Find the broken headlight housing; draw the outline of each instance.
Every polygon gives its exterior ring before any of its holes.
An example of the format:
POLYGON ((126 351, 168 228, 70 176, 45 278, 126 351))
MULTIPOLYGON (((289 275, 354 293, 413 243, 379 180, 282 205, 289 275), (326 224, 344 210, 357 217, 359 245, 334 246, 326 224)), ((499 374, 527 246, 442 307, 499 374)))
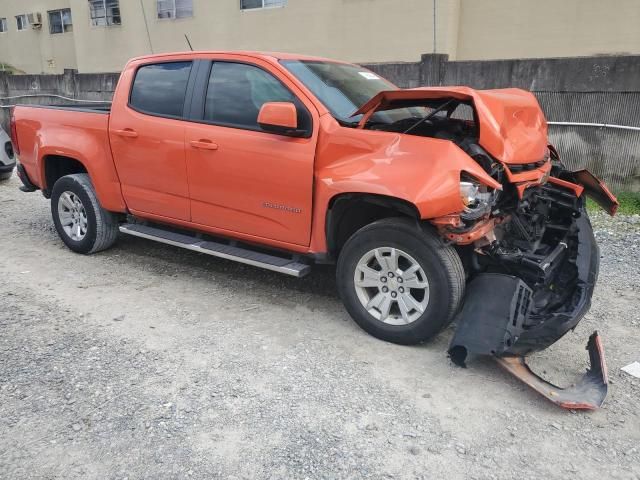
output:
POLYGON ((493 206, 497 199, 497 191, 481 183, 467 173, 462 173, 460 181, 460 193, 461 199, 464 205, 464 209, 459 216, 464 220, 469 221, 476 220, 490 213, 493 206))

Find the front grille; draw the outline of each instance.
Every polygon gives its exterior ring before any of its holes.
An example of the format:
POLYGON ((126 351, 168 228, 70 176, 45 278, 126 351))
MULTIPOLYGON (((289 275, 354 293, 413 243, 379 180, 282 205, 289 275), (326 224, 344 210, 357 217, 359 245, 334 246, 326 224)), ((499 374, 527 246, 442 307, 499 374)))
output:
POLYGON ((14 157, 14 152, 13 147, 11 142, 6 142, 4 148, 7 155, 9 159, 13 159, 14 157))
POLYGON ((508 166, 509 170, 513 173, 520 173, 529 171, 537 169, 541 167, 548 161, 543 159, 539 161, 531 163, 515 164, 509 164, 508 166))

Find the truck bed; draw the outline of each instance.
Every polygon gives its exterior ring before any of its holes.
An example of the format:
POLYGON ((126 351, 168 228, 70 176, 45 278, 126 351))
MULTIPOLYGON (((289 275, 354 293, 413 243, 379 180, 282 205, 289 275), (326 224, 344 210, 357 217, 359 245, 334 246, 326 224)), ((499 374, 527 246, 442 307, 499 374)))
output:
POLYGON ((20 161, 31 182, 47 194, 54 185, 47 183, 47 173, 52 174, 56 168, 62 168, 59 159, 61 157, 79 162, 90 175, 97 191, 105 206, 113 211, 122 211, 125 205, 121 199, 120 186, 112 157, 109 138, 110 104, 106 102, 103 104, 83 105, 19 105, 14 108, 13 113, 18 139, 21 148, 20 161))

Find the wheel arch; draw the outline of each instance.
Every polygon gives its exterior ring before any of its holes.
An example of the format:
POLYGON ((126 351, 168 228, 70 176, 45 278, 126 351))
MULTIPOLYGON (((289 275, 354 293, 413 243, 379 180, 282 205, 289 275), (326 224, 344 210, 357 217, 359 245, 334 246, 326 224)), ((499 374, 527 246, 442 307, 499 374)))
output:
POLYGON ((110 158, 105 161, 98 157, 87 158, 84 155, 48 148, 41 150, 39 165, 42 193, 46 198, 50 198, 51 192, 56 181, 63 176, 79 173, 87 173, 95 189, 97 198, 103 208, 113 212, 125 213, 127 209, 122 193, 120 183, 113 163, 110 158))
POLYGON ((396 197, 378 194, 366 193, 341 193, 331 198, 326 212, 325 227, 327 250, 330 257, 335 259, 346 242, 354 233, 363 227, 384 218, 403 217, 415 219, 417 223, 420 219, 419 210, 416 205, 406 200, 396 197))
POLYGON ((41 162, 43 173, 42 177, 44 181, 42 186, 42 190, 45 197, 49 198, 55 182, 60 178, 67 175, 79 173, 90 173, 82 161, 67 155, 51 154, 43 155, 41 162))

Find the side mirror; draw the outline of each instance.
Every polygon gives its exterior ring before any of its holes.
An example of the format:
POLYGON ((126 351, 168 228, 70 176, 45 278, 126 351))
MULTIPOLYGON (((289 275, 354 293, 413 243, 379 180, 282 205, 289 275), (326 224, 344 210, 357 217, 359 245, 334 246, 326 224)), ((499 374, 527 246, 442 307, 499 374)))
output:
POLYGON ((293 103, 287 102, 267 102, 261 108, 258 117, 258 123, 264 131, 272 133, 290 136, 302 136, 305 132, 298 131, 297 111, 296 107, 293 103))

